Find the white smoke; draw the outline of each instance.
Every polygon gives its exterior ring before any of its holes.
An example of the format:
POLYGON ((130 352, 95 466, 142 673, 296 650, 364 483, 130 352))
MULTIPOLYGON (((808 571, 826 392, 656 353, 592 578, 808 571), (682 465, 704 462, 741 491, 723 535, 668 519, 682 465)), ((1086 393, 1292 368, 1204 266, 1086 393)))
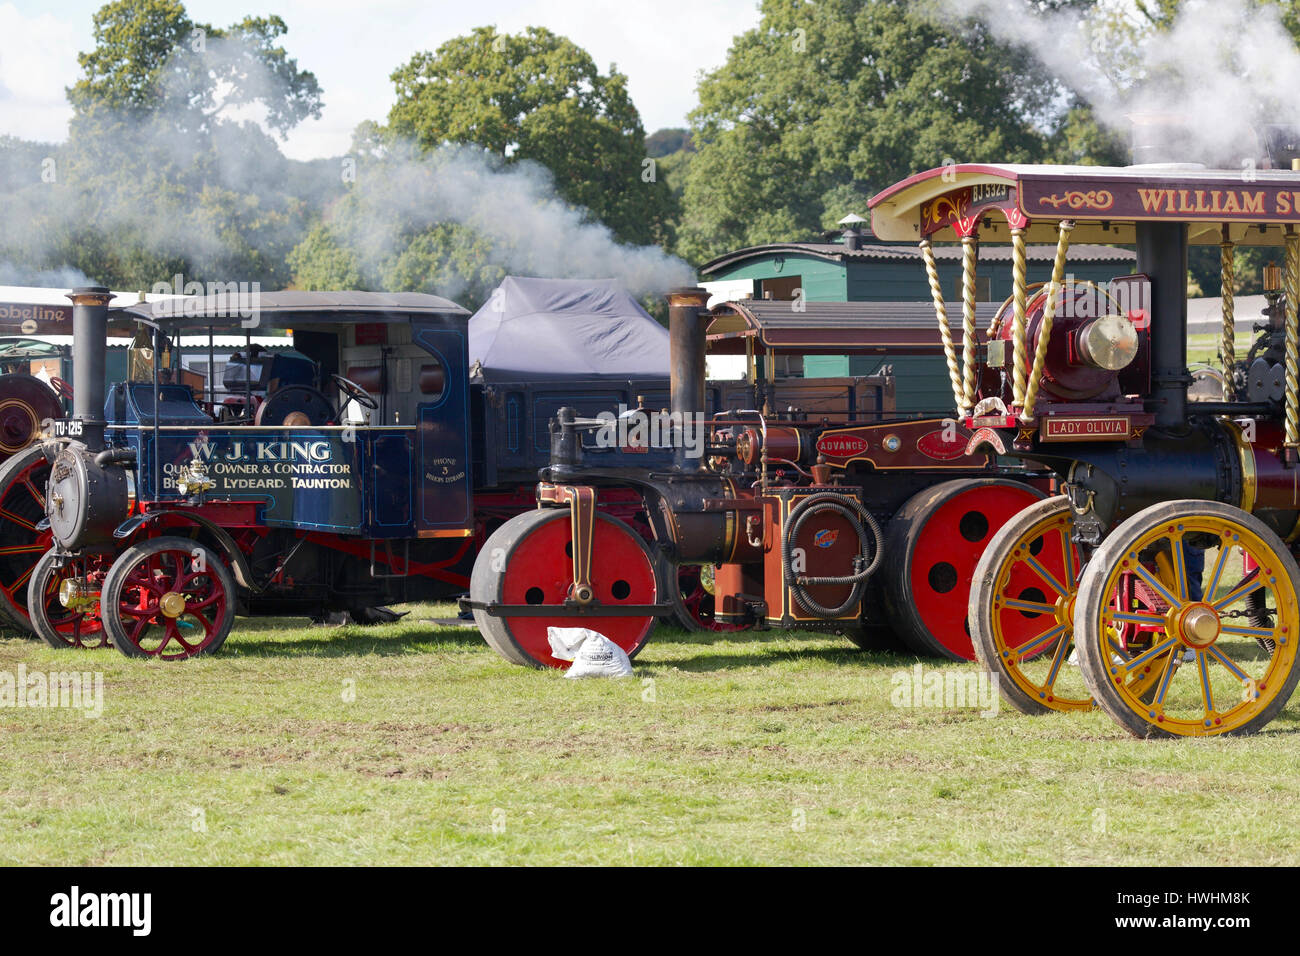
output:
POLYGON ((1187 0, 1171 28, 1162 32, 1138 29, 1138 14, 1126 0, 1103 0, 1085 15, 1068 11, 1036 16, 1024 0, 941 0, 948 17, 981 19, 1002 40, 1024 46, 1092 107, 1100 121, 1117 132, 1127 133, 1134 115, 1155 114, 1187 121, 1187 134, 1179 149, 1188 151, 1187 160, 1230 167, 1254 160, 1262 151, 1256 132, 1262 125, 1276 123, 1300 125, 1300 51, 1281 22, 1276 8, 1242 0, 1187 0))
MULTIPOLYGON (((280 96, 280 79, 248 59, 237 41, 209 38, 203 63, 218 73, 236 60, 249 67, 233 106, 211 110, 204 121, 181 89, 164 98, 164 106, 144 116, 96 114, 98 134, 59 148, 0 140, 0 259, 11 278, 28 282, 53 279, 73 266, 68 250, 91 251, 81 262, 110 261, 140 243, 154 258, 131 281, 146 288, 183 270, 187 280, 227 282, 259 280, 268 288, 291 282, 290 255, 320 215, 335 225, 332 206, 348 204, 353 214, 339 236, 367 267, 390 263, 429 229, 448 223, 470 230, 455 254, 439 261, 438 288, 429 287, 434 277, 396 269, 403 286, 453 297, 482 293, 493 273, 557 278, 614 277, 636 295, 647 296, 695 281, 689 265, 654 246, 629 246, 618 242, 610 230, 560 197, 548 169, 531 162, 508 163, 475 147, 447 146, 427 154, 401 142, 380 147, 377 154, 301 163, 287 160, 255 119, 261 111, 255 95, 280 96), (355 182, 340 174, 347 160, 355 160, 355 182)), ((621 189, 667 188, 642 182, 640 167, 628 170, 621 189)), ((186 69, 164 70, 168 77, 195 68, 192 54, 180 51, 186 69)), ((385 274, 383 268, 367 268, 367 280, 385 274)))
POLYGON ((79 270, 72 268, 46 269, 33 268, 6 261, 0 261, 0 286, 30 286, 50 288, 72 288, 96 285, 96 283, 79 270))
MULTIPOLYGON (((529 161, 506 164, 496 156, 474 146, 446 145, 426 154, 408 143, 387 146, 381 159, 360 163, 352 195, 332 225, 370 267, 396 256, 423 232, 444 223, 464 226, 483 241, 478 250, 487 262, 510 274, 554 278, 615 277, 634 295, 647 296, 695 281, 691 267, 656 246, 628 246, 617 241, 610 229, 558 196, 549 170, 529 161)), ((651 188, 630 170, 628 188, 651 188)), ((454 296, 461 291, 451 287, 440 292, 454 296)), ((475 276, 462 276, 465 286, 473 284, 475 276)))

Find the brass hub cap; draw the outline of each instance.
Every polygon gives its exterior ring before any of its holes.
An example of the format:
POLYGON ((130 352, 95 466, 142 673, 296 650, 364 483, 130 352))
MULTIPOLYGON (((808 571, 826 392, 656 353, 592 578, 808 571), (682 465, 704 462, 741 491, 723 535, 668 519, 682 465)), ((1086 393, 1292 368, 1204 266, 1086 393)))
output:
POLYGON ((186 597, 183 593, 169 591, 160 598, 159 605, 161 612, 168 618, 177 618, 185 611, 186 597))
POLYGON ((1209 605, 1202 603, 1195 603, 1186 607, 1179 615, 1177 635, 1182 642, 1191 648, 1204 649, 1214 644, 1220 634, 1221 625, 1217 612, 1209 605))
POLYGON ((1059 597, 1055 603, 1055 613, 1058 623, 1065 624, 1071 626, 1074 618, 1076 592, 1065 596, 1059 597))

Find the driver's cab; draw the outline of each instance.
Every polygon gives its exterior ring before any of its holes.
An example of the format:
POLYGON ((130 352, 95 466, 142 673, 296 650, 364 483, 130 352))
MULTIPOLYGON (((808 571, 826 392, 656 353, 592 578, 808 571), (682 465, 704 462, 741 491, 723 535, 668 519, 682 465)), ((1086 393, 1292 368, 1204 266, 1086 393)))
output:
POLYGON ((214 409, 214 418, 220 424, 295 425, 323 425, 335 422, 335 406, 323 391, 320 371, 317 363, 306 357, 283 349, 267 348, 257 344, 252 344, 230 356, 222 375, 222 384, 225 394, 214 409))
POLYGON ((336 380, 340 393, 340 423, 358 426, 415 426, 419 408, 441 400, 448 385, 448 357, 429 343, 416 343, 412 324, 406 323, 369 323, 361 322, 343 329, 340 339, 340 370, 336 380))

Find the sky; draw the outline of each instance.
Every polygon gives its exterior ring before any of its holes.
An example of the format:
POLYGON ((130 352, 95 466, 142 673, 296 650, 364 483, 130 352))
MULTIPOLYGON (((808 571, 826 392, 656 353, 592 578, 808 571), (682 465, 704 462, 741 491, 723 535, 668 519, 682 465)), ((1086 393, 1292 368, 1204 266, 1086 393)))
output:
MULTIPOLYGON (((316 73, 325 103, 320 120, 306 120, 280 146, 290 158, 305 159, 346 154, 353 128, 364 119, 384 120, 394 98, 390 74, 416 52, 435 49, 444 41, 486 24, 511 34, 531 25, 544 26, 586 48, 603 74, 613 64, 628 77, 629 90, 647 133, 666 127, 686 125, 686 113, 695 106, 698 75, 723 64, 733 36, 758 24, 758 0, 494 0, 482 4, 469 0, 270 0, 269 4, 250 0, 191 0, 185 5, 192 20, 225 27, 247 15, 279 14, 289 27, 281 42, 300 67, 316 73)), ((77 54, 91 48, 93 15, 102 0, 0 0, 0 133, 50 143, 64 140, 70 111, 63 92, 78 76, 77 54)))

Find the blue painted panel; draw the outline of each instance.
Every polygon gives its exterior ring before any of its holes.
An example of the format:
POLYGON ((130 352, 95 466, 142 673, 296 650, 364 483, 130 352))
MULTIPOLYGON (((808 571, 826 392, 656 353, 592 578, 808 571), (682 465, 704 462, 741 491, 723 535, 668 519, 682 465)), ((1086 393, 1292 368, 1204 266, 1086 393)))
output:
POLYGON ((395 528, 408 529, 412 523, 412 510, 414 458, 411 432, 380 432, 372 435, 374 468, 372 486, 373 521, 376 526, 388 529, 395 528))
POLYGON ((431 318, 431 324, 415 326, 414 342, 442 361, 446 376, 446 386, 437 400, 417 406, 417 442, 419 463, 414 478, 414 487, 418 487, 419 500, 415 517, 415 532, 464 529, 472 526, 471 458, 469 430, 468 373, 465 317, 431 318))
POLYGON ((237 426, 210 426, 204 429, 159 432, 160 457, 155 460, 154 431, 148 426, 115 430, 138 452, 141 496, 149 500, 178 500, 174 476, 196 455, 206 463, 208 474, 217 486, 206 494, 206 500, 263 501, 262 514, 266 525, 354 533, 363 529, 362 488, 368 456, 364 451, 366 444, 340 429, 293 428, 272 432, 237 426), (161 491, 154 490, 156 460, 160 466, 161 491))

